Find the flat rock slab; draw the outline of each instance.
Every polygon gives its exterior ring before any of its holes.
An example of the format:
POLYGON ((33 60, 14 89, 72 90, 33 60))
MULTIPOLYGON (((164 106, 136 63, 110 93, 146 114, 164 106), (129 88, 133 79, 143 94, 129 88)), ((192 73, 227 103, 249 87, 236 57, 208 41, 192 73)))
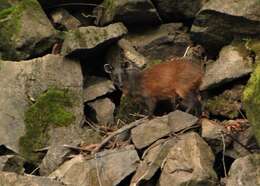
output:
MULTIPOLYGON (((17 173, 3 172, 0 171, 0 180, 1 186, 65 186, 64 184, 46 177, 33 176, 29 175, 24 175, 26 176, 15 174, 17 173)), ((68 186, 73 186, 71 185, 65 185, 68 186)))
POLYGON ((235 160, 232 165, 229 172, 229 176, 227 180, 227 186, 248 186, 259 186, 260 184, 260 154, 251 154, 249 155, 235 160))
POLYGON ((198 120, 198 118, 188 113, 177 110, 168 115, 168 124, 170 127, 172 132, 178 132, 184 129, 189 128, 196 124, 198 120))
POLYGON ((94 27, 96 26, 81 27, 77 29, 71 30, 65 33, 64 40, 61 51, 61 54, 66 56, 67 55, 71 55, 76 52, 83 51, 81 50, 86 50, 88 51, 97 47, 118 39, 127 33, 127 28, 121 23, 114 23, 116 24, 112 24, 105 27, 94 27))
POLYGON ((65 183, 74 184, 78 186, 100 186, 100 184, 107 186, 114 186, 118 184, 125 178, 136 170, 139 159, 138 155, 136 151, 133 146, 128 146, 121 149, 109 150, 97 153, 93 159, 87 160, 81 155, 77 156, 74 158, 66 162, 59 168, 50 175, 50 177, 54 177, 59 179, 65 183))
POLYGON ((86 84, 86 86, 83 91, 84 97, 84 102, 92 101, 101 96, 103 96, 108 93, 115 91, 115 87, 112 81, 111 80, 99 77, 91 76, 93 77, 88 77, 86 84))
POLYGON ((155 118, 140 125, 136 127, 131 130, 131 134, 132 140, 134 144, 137 149, 141 149, 148 146, 157 140, 167 135, 171 132, 171 130, 168 124, 168 115, 166 115, 164 116, 155 118))

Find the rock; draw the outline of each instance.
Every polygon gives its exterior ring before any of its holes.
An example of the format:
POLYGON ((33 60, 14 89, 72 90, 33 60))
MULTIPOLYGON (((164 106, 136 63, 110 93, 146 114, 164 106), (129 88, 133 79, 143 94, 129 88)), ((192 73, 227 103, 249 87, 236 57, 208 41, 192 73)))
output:
POLYGON ((81 27, 77 29, 71 30, 65 33, 64 40, 61 51, 62 56, 63 55, 71 55, 77 52, 79 52, 83 50, 86 51, 92 50, 103 45, 111 42, 118 39, 128 32, 125 26, 121 23, 114 23, 116 24, 112 24, 105 27, 94 27, 96 26, 81 27))
POLYGON ((260 65, 257 65, 257 66, 253 73, 252 73, 250 78, 243 93, 243 99, 242 97, 243 103, 243 105, 246 112, 246 115, 249 121, 253 128, 254 134, 258 143, 259 146, 260 144, 260 114, 259 116, 260 109, 260 105, 259 101, 260 97, 260 65))
POLYGON ((169 139, 167 140, 163 139, 159 140, 152 145, 144 152, 141 163, 138 166, 137 170, 132 179, 131 182, 130 186, 133 186, 138 185, 146 181, 146 182, 152 179, 152 178, 160 168, 162 165, 171 147, 176 143, 176 139, 172 138, 174 139, 169 139))
POLYGON ((249 52, 245 47, 243 43, 233 43, 233 44, 226 46, 222 49, 216 62, 211 65, 207 67, 202 83, 200 87, 200 90, 204 90, 216 87, 227 82, 231 81, 249 74, 251 71, 252 73, 253 66, 251 58, 249 56, 249 52))
MULTIPOLYGON (((46 177, 33 176, 29 175, 24 175, 26 176, 15 174, 17 173, 3 172, 0 171, 0 182, 2 186, 41 186, 65 186, 64 184, 46 177)), ((65 185, 68 186, 73 186, 71 185, 65 185)))
POLYGON ((103 96, 114 91, 115 91, 115 86, 114 86, 112 81, 104 78, 93 76, 92 77, 88 77, 86 84, 86 86, 83 91, 84 97, 84 102, 92 101, 101 96, 103 96))
POLYGON ((57 33, 51 24, 48 19, 37 0, 32 0, 28 1, 11 1, 15 3, 0 11, 0 33, 1 37, 0 52, 0 57, 5 60, 20 60, 27 59, 33 56, 41 55, 49 49, 56 41, 57 33))
POLYGON ((141 149, 148 146, 157 140, 165 136, 170 134, 171 131, 169 126, 168 125, 168 117, 166 114, 165 116, 159 117, 157 117, 134 128, 131 130, 131 134, 132 140, 134 144, 137 149, 141 149))
POLYGON ((169 23, 167 24, 163 24, 160 26, 146 29, 142 28, 142 30, 138 32, 134 33, 130 33, 126 38, 137 50, 139 52, 143 55, 151 60, 151 62, 155 62, 159 60, 164 60, 170 57, 181 57, 185 54, 186 49, 191 43, 190 37, 186 32, 187 29, 180 23, 169 23))
POLYGON ((50 133, 53 131, 61 131, 66 130, 56 142, 69 139, 75 131, 83 117, 82 78, 80 63, 55 55, 48 55, 43 57, 27 61, 22 61, 18 63, 7 61, 0 61, 1 70, 0 77, 2 80, 0 84, 1 89, 0 94, 0 119, 0 137, 1 145, 4 145, 16 152, 20 152, 27 160, 38 161, 38 155, 32 151, 38 149, 45 147, 47 143, 52 137, 50 133))
POLYGON ((65 9, 63 9, 61 8, 56 10, 51 13, 52 22, 58 26, 62 26, 67 30, 77 29, 77 28, 81 26, 81 24, 79 20, 78 20, 74 17, 65 9))
POLYGON ((68 157, 71 153, 71 149, 63 147, 64 144, 78 147, 80 143, 84 143, 86 145, 95 144, 100 143, 101 139, 101 138, 100 134, 96 131, 92 129, 86 128, 82 128, 78 131, 72 128, 64 128, 64 130, 63 131, 61 127, 60 129, 55 131, 54 129, 50 135, 51 136, 49 144, 50 143, 51 145, 49 146, 47 154, 44 157, 40 165, 39 166, 39 171, 41 176, 46 176, 48 175, 58 168, 68 157))
POLYGON ((122 22, 127 25, 145 25, 143 24, 149 25, 158 24, 162 21, 161 20, 151 0, 106 0, 100 5, 104 7, 99 7, 96 11, 97 16, 96 23, 98 25, 106 25, 113 22, 122 22))
POLYGON ((176 133, 184 129, 189 128, 196 124, 198 120, 198 118, 188 113, 177 110, 168 115, 168 124, 171 128, 171 131, 176 133))
POLYGON ((93 102, 88 103, 88 107, 89 106, 94 110, 95 114, 96 115, 91 118, 93 118, 92 120, 100 124, 105 125, 114 123, 114 115, 115 105, 109 98, 105 98, 103 99, 99 99, 93 102))
POLYGON ((181 1, 175 0, 168 1, 162 0, 154 0, 155 5, 162 19, 167 22, 172 22, 185 21, 189 20, 194 19, 194 18, 196 14, 202 7, 207 1, 208 0, 185 0, 181 1))
POLYGON ((143 55, 136 51, 136 50, 129 41, 125 39, 122 39, 118 41, 117 45, 111 47, 107 53, 107 55, 106 59, 107 63, 111 65, 114 69, 117 68, 121 68, 121 65, 125 62, 127 61, 132 63, 136 65, 137 67, 142 68, 147 64, 147 60, 143 55))
POLYGON ((260 175, 260 154, 252 154, 242 158, 236 159, 233 163, 229 171, 229 176, 227 180, 227 186, 244 186, 248 185, 252 186, 256 186, 260 185, 260 179, 259 181, 260 175))
POLYGON ((236 140, 240 142, 242 144, 248 148, 248 149, 246 149, 242 146, 236 142, 233 142, 233 146, 231 148, 227 149, 226 150, 226 155, 235 159, 237 159, 248 155, 251 153, 247 150, 250 149, 251 149, 252 152, 252 149, 258 149, 255 138, 254 137, 252 127, 249 128, 245 130, 246 131, 241 132, 236 135, 235 136, 236 140))
POLYGON ((214 158, 214 154, 212 152, 210 148, 205 141, 204 142, 197 133, 192 132, 182 135, 175 145, 171 148, 166 158, 165 164, 164 164, 160 178, 159 183, 160 186, 165 186, 172 185, 177 186, 190 184, 195 185, 205 185, 209 186, 214 185, 214 186, 218 185, 217 176, 213 169, 214 158))
POLYGON ((240 0, 239 2, 236 0, 209 0, 203 7, 197 15, 191 29, 192 37, 194 41, 201 44, 207 48, 210 52, 215 53, 223 46, 231 42, 233 38, 240 37, 246 38, 252 36, 256 36, 260 31, 260 15, 259 13, 260 5, 258 0, 240 0))
POLYGON ((206 110, 212 114, 215 115, 219 116, 223 116, 227 118, 232 119, 236 118, 240 115, 240 111, 242 108, 241 102, 242 98, 242 95, 244 87, 243 85, 237 85, 229 89, 225 90, 224 92, 219 95, 213 97, 208 99, 206 102, 205 106, 205 110, 206 110))
POLYGON ((221 133, 224 132, 225 132, 225 127, 214 121, 204 118, 203 118, 201 122, 202 129, 201 136, 206 139, 209 140, 215 139, 220 140, 221 140, 221 133))
POLYGON ((15 155, 6 155, 4 156, 0 156, 0 171, 14 172, 19 174, 23 174, 24 172, 24 165, 25 161, 22 157, 15 155))
POLYGON ((85 159, 81 154, 72 159, 66 162, 59 168, 50 175, 50 177, 54 177, 59 179, 67 184, 81 185, 88 186, 97 186, 102 185, 111 186, 117 185, 125 178, 135 171, 137 166, 139 159, 138 155, 133 146, 128 146, 121 149, 107 150, 96 154, 95 158, 89 159, 90 160, 85 159))

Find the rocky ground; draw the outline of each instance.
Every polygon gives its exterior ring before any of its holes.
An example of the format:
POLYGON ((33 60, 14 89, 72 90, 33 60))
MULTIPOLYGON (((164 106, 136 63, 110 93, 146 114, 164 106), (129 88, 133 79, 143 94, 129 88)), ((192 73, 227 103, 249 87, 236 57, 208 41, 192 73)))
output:
POLYGON ((0 119, 0 186, 20 186, 24 185, 51 186, 178 186, 186 185, 199 186, 203 185, 254 186, 260 186, 260 11, 260 0, 254 0, 106 0, 47 1, 42 0, 1 0, 0 5, 0 119), (158 103, 153 119, 146 118, 147 108, 126 96, 118 89, 103 68, 104 64, 120 65, 126 61, 133 63, 140 68, 146 68, 154 64, 161 63, 172 57, 187 58, 200 65, 205 72, 200 89, 204 110, 203 115, 199 117, 184 112, 182 108, 175 110, 169 110, 167 103, 158 103))

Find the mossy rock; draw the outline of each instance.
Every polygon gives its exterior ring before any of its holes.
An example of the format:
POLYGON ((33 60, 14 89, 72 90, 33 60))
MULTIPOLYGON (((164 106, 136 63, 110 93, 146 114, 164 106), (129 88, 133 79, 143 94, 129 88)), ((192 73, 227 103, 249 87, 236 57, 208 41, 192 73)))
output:
POLYGON ((258 143, 260 146, 260 64, 258 64, 254 72, 252 73, 250 78, 243 93, 243 103, 246 111, 246 115, 251 124, 252 125, 255 136, 258 143))
POLYGON ((215 115, 220 115, 226 117, 230 119, 233 119, 239 116, 239 109, 241 109, 241 98, 243 90, 244 87, 241 85, 239 85, 229 90, 226 90, 221 94, 212 98, 211 98, 206 102, 205 107, 206 110, 215 115))
POLYGON ((73 113, 69 111, 72 106, 73 108, 73 95, 70 91, 61 89, 51 88, 44 93, 39 96, 38 97, 35 103, 30 106, 25 113, 25 119, 26 132, 25 136, 21 137, 19 145, 20 145, 20 153, 28 160, 37 163, 41 158, 41 154, 33 152, 37 149, 43 148, 47 145, 49 137, 48 130, 54 127, 65 127, 73 123, 75 119, 75 117, 73 113))
POLYGON ((24 0, 15 3, 9 6, 5 6, 6 8, 0 9, 0 37, 1 41, 0 46, 1 53, 0 54, 2 59, 9 60, 17 60, 26 59, 32 55, 38 54, 43 52, 50 48, 55 41, 54 37, 56 37, 56 32, 47 18, 39 3, 35 0, 24 0))

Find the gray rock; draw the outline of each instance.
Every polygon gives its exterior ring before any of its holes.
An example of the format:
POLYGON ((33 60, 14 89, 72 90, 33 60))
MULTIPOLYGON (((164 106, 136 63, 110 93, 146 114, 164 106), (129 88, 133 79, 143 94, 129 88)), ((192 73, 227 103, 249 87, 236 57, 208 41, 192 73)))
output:
POLYGON ((121 23, 114 23, 116 24, 112 24, 105 27, 94 27, 96 26, 81 27, 77 29, 66 32, 65 35, 64 41, 62 46, 61 53, 63 55, 71 55, 76 52, 78 52, 82 50, 90 50, 110 42, 114 40, 118 39, 128 32, 125 26, 121 23))
POLYGON ((207 89, 216 87, 222 84, 244 76, 249 74, 253 70, 253 66, 251 58, 249 58, 249 54, 242 42, 238 44, 235 44, 229 45, 225 47, 222 49, 216 62, 211 65, 207 68, 200 87, 200 90, 205 90, 207 89))
MULTIPOLYGON (((33 151, 33 145, 32 147, 33 140, 37 141, 41 130, 39 126, 33 126, 29 128, 26 127, 25 117, 31 121, 28 114, 31 112, 37 111, 42 105, 38 102, 38 99, 48 98, 48 95, 52 94, 61 96, 61 92, 67 91, 69 100, 69 94, 73 95, 73 102, 71 106, 67 107, 68 111, 64 113, 72 117, 69 113, 73 113, 73 119, 70 126, 72 128, 77 127, 82 119, 83 115, 82 80, 81 68, 79 63, 56 55, 49 55, 42 57, 27 61, 22 61, 18 63, 7 61, 0 61, 1 70, 0 77, 2 80, 0 84, 1 89, 0 94, 0 103, 1 101, 0 115, 1 119, 0 124, 0 143, 17 152, 22 149, 21 146, 21 136, 25 141, 27 138, 34 139, 25 143, 28 144, 32 144, 28 147, 33 151), (34 137, 28 136, 28 130, 31 131, 34 137), (39 129, 39 131, 32 132, 35 129, 39 129)), ((66 139, 74 129, 67 129, 67 135, 62 136, 57 142, 60 140, 66 139)), ((52 130, 65 130, 64 127, 54 128, 50 128, 50 134, 52 130)), ((55 99, 46 100, 50 105, 55 104, 55 99)), ((45 133, 48 137, 44 140, 49 140, 52 136, 45 133)), ((48 104, 46 108, 45 113, 49 110, 48 104)), ((35 148, 41 148, 44 146, 39 146, 35 148)), ((36 122, 41 124, 41 121, 36 122)), ((41 101, 42 104, 45 101, 41 101)), ((55 114, 53 110, 52 114, 55 114)))
POLYGON ((133 146, 127 146, 122 149, 108 150, 98 153, 91 159, 87 160, 81 155, 77 156, 74 158, 66 162, 59 168, 48 177, 54 177, 59 179, 67 184, 71 184, 83 186, 100 186, 98 185, 114 186, 118 184, 125 178, 136 170, 139 159, 138 155, 133 146))
POLYGON ((234 138, 241 143, 239 145, 235 140, 230 148, 226 149, 226 155, 235 159, 237 159, 248 155, 251 154, 248 150, 250 148, 252 152, 253 151, 252 149, 257 149, 258 148, 257 145, 254 135, 252 127, 250 127, 244 131, 237 134, 235 136, 233 135, 234 138), (245 146, 241 146, 241 145, 242 143, 245 146), (247 149, 245 148, 246 146, 247 148, 247 149))
POLYGON ((260 5, 258 0, 242 0, 238 1, 234 0, 209 0, 203 7, 197 15, 195 20, 191 29, 193 41, 200 43, 206 47, 210 51, 216 54, 216 53, 222 46, 226 45, 231 42, 233 38, 243 36, 243 38, 257 35, 260 31, 260 15, 259 13, 260 5))
POLYGON ((171 130, 168 124, 168 115, 164 115, 166 116, 158 117, 157 117, 134 128, 131 130, 131 134, 132 140, 134 144, 137 149, 141 149, 148 146, 159 139, 167 135, 171 132, 171 130))
POLYGON ((87 78, 86 86, 83 91, 84 97, 84 102, 92 101, 101 96, 103 96, 108 93, 115 91, 115 86, 114 86, 112 81, 104 78, 92 76, 87 78))
POLYGON ((211 120, 204 118, 201 121, 202 132, 201 135, 202 137, 207 139, 209 140, 214 139, 221 140, 221 135, 224 131, 225 133, 225 129, 224 125, 220 125, 220 124, 211 120))
POLYGON ((0 11, 4 12, 0 19, 0 32, 1 38, 0 51, 1 49, 0 56, 1 58, 7 60, 20 60, 27 59, 32 56, 36 56, 42 54, 48 50, 56 41, 57 33, 51 24, 48 19, 37 0, 30 1, 12 1, 12 5, 9 4, 10 7, 5 7, 7 8, 0 11))
POLYGON ((52 14, 50 15, 54 24, 58 24, 63 26, 68 30, 70 30, 78 28, 81 24, 79 20, 78 20, 74 17, 65 9, 63 9, 61 8, 56 10, 50 13, 52 14))
POLYGON ((24 172, 24 166, 23 168, 25 161, 22 157, 15 155, 6 155, 4 156, 0 156, 0 171, 15 172, 19 174, 23 174, 24 172))
POLYGON ((152 61, 157 60, 162 60, 166 59, 170 57, 181 57, 185 54, 186 49, 191 43, 190 37, 186 32, 187 29, 180 23, 170 23, 168 24, 164 24, 160 26, 153 28, 144 29, 143 27, 141 31, 134 33, 130 33, 126 38, 137 50, 139 52, 152 61))
POLYGON ((157 141, 153 144, 145 151, 143 155, 142 160, 138 166, 137 170, 132 179, 131 182, 130 186, 135 186, 140 184, 144 182, 145 181, 149 181, 161 167, 168 153, 172 146, 176 143, 176 139, 172 138, 174 139, 162 139, 157 141))
POLYGON ((113 22, 122 22, 127 25, 141 24, 145 24, 149 25, 154 24, 158 24, 162 21, 161 20, 151 0, 112 0, 114 1, 108 0, 106 0, 100 5, 104 7, 99 7, 96 11, 97 17, 96 24, 101 25, 106 25, 113 22))
POLYGON ((183 135, 179 137, 179 139, 175 145, 171 148, 166 158, 165 164, 164 164, 160 178, 159 183, 160 186, 167 186, 172 185, 177 186, 186 185, 190 184, 196 186, 202 185, 213 186, 217 186, 218 184, 217 180, 217 176, 213 168, 214 159, 214 155, 209 147, 205 141, 204 142, 197 133, 192 132, 183 135))
POLYGON ((170 127, 172 132, 178 132, 184 129, 189 128, 196 124, 198 120, 198 118, 188 113, 177 110, 168 115, 168 124, 170 127))
POLYGON ((240 158, 234 161, 229 171, 229 176, 227 180, 227 186, 259 186, 260 184, 260 154, 253 154, 240 158))
POLYGON ((115 105, 109 98, 105 98, 103 99, 99 99, 93 102, 88 103, 88 107, 89 106, 95 111, 95 115, 94 120, 95 121, 100 124, 104 125, 113 123, 114 121, 114 115, 115 105))
MULTIPOLYGON (((2 186, 41 186, 65 186, 64 184, 46 177, 33 176, 29 175, 19 175, 15 173, 5 172, 1 172, 0 170, 0 182, 2 186)), ((66 185, 69 186, 73 186, 71 185, 66 185)))
POLYGON ((194 18, 196 14, 208 0, 185 0, 181 1, 175 0, 168 1, 162 0, 154 0, 154 2, 161 17, 164 21, 171 22, 175 22, 180 21, 189 20, 194 18))

